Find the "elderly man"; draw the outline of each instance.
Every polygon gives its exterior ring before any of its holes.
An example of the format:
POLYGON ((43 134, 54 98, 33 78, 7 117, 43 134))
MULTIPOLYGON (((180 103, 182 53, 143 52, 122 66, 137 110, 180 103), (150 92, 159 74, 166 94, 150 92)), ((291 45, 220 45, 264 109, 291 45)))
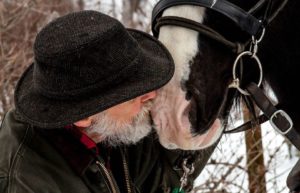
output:
MULTIPOLYGON (((53 21, 46 26, 38 33, 34 45, 34 62, 24 73, 16 86, 15 95, 15 108, 6 114, 0 129, 0 192, 15 193, 42 193, 135 192, 149 193, 160 192, 180 191, 180 179, 183 174, 182 170, 174 168, 186 152, 165 150, 159 143, 155 133, 151 131, 151 120, 149 116, 149 108, 152 100, 156 95, 156 90, 166 84, 171 78, 174 72, 174 65, 170 55, 163 45, 149 35, 140 31, 125 28, 122 24, 113 18, 95 11, 82 11, 68 14, 53 21)), ((204 165, 196 165, 196 171, 189 180, 190 190, 192 181, 204 165)), ((202 161, 198 156, 196 161, 202 161)))

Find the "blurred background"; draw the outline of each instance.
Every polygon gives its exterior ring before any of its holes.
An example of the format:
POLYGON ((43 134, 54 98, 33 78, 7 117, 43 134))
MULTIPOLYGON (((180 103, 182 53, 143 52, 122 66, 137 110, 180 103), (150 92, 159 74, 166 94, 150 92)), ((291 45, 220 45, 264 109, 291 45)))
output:
MULTIPOLYGON (((157 0, 47 0, 0 0, 0 122, 8 110, 13 107, 13 94, 16 83, 24 69, 32 63, 33 59, 32 46, 37 32, 45 25, 52 20, 69 12, 88 9, 97 10, 110 15, 120 20, 126 27, 139 29, 151 34, 150 22, 151 12, 157 0)), ((265 123, 254 131, 238 134, 224 135, 204 170, 197 179, 195 183, 193 193, 266 193, 288 193, 286 186, 286 178, 292 167, 299 158, 299 154, 282 136, 278 134, 270 127, 269 123, 265 123)), ((243 122, 243 119, 247 119, 248 114, 242 109, 232 112, 231 127, 237 126, 243 122)))

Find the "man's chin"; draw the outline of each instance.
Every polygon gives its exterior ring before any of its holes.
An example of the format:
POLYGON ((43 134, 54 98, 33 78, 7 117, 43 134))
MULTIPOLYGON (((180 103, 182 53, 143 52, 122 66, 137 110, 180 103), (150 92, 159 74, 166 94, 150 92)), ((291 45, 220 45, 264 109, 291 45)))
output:
POLYGON ((145 137, 151 133, 152 128, 150 124, 146 125, 142 125, 130 128, 125 128, 127 129, 114 134, 114 135, 107 136, 100 142, 112 147, 127 145, 132 145, 137 143, 143 139, 145 137))
POLYGON ((118 137, 114 138, 108 138, 105 140, 100 143, 102 143, 108 146, 116 147, 121 146, 128 146, 133 145, 139 142, 140 141, 150 133, 152 131, 150 131, 146 134, 145 132, 145 135, 137 137, 133 139, 125 139, 125 140, 121 138, 118 137))
POLYGON ((88 129, 88 134, 95 133, 95 132, 101 136, 100 140, 94 141, 97 143, 102 143, 107 145, 112 146, 130 145, 135 144, 141 140, 145 137, 150 133, 152 129, 149 112, 146 108, 133 119, 133 123, 129 124, 123 124, 114 120, 104 113, 97 115, 97 119, 91 128, 88 129))

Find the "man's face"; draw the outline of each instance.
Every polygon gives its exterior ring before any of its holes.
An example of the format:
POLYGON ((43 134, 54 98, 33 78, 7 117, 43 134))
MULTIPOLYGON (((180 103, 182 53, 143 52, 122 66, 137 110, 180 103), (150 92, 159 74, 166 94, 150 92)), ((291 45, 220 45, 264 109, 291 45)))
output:
POLYGON ((156 91, 153 91, 126 102, 120 104, 110 108, 103 112, 97 114, 90 117, 90 123, 84 131, 90 137, 97 143, 104 143, 113 146, 124 144, 134 144, 147 135, 148 135, 151 130, 151 122, 150 118, 149 111, 151 104, 151 99, 154 99, 156 96, 156 91))

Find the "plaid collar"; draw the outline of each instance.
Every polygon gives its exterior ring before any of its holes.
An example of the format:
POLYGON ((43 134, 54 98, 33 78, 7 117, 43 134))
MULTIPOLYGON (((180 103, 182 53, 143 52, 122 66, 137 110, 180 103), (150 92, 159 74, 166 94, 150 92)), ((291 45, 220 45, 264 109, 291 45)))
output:
POLYGON ((74 126, 69 125, 64 128, 47 130, 45 129, 39 129, 39 131, 45 138, 45 140, 49 141, 56 149, 65 159, 70 165, 75 172, 81 176, 83 175, 87 169, 95 160, 99 154, 99 150, 95 142, 90 138, 74 126))
POLYGON ((99 155, 99 147, 98 149, 97 145, 92 139, 79 129, 73 125, 69 125, 65 127, 73 136, 79 140, 81 144, 82 144, 89 150, 93 152, 97 155, 99 155))

